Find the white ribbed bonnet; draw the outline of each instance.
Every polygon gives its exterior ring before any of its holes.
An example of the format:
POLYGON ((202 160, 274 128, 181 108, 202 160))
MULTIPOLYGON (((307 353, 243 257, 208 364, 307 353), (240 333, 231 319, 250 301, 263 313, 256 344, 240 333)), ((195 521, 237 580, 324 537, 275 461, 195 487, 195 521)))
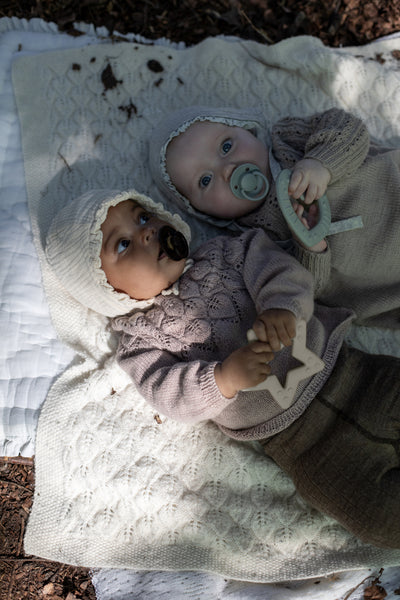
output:
POLYGON ((233 220, 226 220, 204 214, 192 206, 187 198, 180 193, 173 184, 166 169, 166 156, 167 148, 171 140, 187 130, 189 126, 198 121, 207 121, 221 123, 231 126, 241 127, 251 131, 260 139, 266 142, 268 141, 268 126, 263 114, 256 108, 239 109, 231 107, 216 108, 203 106, 189 106, 166 115, 153 129, 149 142, 149 163, 152 176, 160 191, 178 207, 199 219, 220 227, 230 226, 233 220))
POLYGON ((176 214, 172 215, 160 204, 133 190, 123 191, 94 189, 72 200, 61 209, 54 218, 47 235, 45 253, 51 267, 65 289, 82 305, 98 313, 110 317, 126 314, 137 308, 145 308, 151 305, 153 300, 138 301, 131 298, 125 293, 118 292, 108 283, 104 272, 101 267, 100 253, 102 242, 101 226, 105 219, 109 208, 129 199, 133 199, 144 208, 183 233, 189 244, 190 238, 190 227, 176 214))

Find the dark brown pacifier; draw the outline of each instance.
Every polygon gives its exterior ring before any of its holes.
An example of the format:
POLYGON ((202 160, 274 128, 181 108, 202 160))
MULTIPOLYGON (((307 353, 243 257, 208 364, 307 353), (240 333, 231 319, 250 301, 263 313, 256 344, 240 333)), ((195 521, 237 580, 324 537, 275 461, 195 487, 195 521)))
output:
POLYGON ((188 257, 189 249, 185 236, 179 231, 168 225, 164 225, 159 231, 158 238, 161 248, 166 254, 170 258, 175 261, 179 261, 188 257))

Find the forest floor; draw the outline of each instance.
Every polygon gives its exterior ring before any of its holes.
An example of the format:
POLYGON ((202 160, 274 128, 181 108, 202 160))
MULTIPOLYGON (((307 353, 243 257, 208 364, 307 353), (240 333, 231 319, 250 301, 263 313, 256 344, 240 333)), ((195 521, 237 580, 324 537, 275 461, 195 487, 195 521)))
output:
POLYGON ((165 37, 175 42, 182 41, 189 45, 195 44, 206 37, 220 35, 233 35, 261 42, 273 43, 292 36, 303 35, 317 36, 328 46, 339 46, 362 45, 380 37, 400 30, 400 3, 396 0, 301 0, 213 0, 212 4, 209 0, 121 0, 1 0, 0 16, 14 16, 28 19, 36 17, 55 22, 61 30, 74 33, 73 24, 80 21, 106 27, 110 33, 136 33, 150 39, 165 37))
MULTIPOLYGON (((106 27, 110 34, 137 33, 150 40, 164 37, 174 42, 184 41, 187 45, 194 45, 207 37, 219 35, 231 35, 269 44, 297 35, 312 35, 320 38, 325 45, 333 47, 363 45, 378 38, 400 31, 400 2, 396 0, 286 0, 212 0, 149 0, 15 0, 1 0, 0 17, 39 18, 56 23, 59 29, 72 35, 80 35, 73 23, 83 22, 106 27)), ((23 536, 33 497, 34 479, 34 461, 0 458, 0 600, 96 600, 89 570, 44 560, 23 554, 23 536)), ((372 597, 378 600, 385 597, 384 591, 377 586, 372 597)))

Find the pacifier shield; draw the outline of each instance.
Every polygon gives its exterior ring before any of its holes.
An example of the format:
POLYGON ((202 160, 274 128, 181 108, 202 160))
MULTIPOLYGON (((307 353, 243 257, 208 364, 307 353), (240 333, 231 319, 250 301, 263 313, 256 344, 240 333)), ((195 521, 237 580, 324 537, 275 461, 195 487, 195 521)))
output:
POLYGON ((158 239, 162 250, 166 253, 168 257, 175 261, 179 261, 186 258, 189 253, 189 249, 187 241, 184 235, 179 231, 168 225, 165 225, 159 230, 158 239))
POLYGON ((245 199, 255 201, 261 200, 267 195, 269 188, 269 181, 256 165, 249 163, 245 163, 235 168, 230 179, 230 188, 233 194, 240 199, 245 199))

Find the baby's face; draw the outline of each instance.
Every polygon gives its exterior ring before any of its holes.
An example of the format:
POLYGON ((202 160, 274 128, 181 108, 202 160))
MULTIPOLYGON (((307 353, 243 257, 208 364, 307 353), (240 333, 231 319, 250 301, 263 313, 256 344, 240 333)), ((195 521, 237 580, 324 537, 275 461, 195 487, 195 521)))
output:
POLYGON ((145 210, 132 200, 126 200, 109 209, 106 218, 101 227, 103 235, 102 249, 100 254, 102 266, 108 281, 115 290, 126 293, 132 298, 139 300, 146 300, 154 297, 174 283, 182 273, 186 260, 174 261, 161 251, 158 239, 158 232, 166 223, 145 210))
POLYGON ((244 163, 251 163, 257 166, 270 181, 268 154, 266 146, 249 131, 240 127, 233 127, 218 123, 204 121, 194 123, 184 132, 172 140, 168 146, 166 156, 166 168, 172 182, 180 193, 189 200, 193 207, 204 213, 221 218, 237 218, 255 209, 263 200, 255 201, 237 198, 230 189, 230 178, 235 168, 244 163))

